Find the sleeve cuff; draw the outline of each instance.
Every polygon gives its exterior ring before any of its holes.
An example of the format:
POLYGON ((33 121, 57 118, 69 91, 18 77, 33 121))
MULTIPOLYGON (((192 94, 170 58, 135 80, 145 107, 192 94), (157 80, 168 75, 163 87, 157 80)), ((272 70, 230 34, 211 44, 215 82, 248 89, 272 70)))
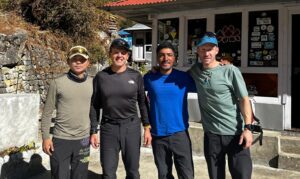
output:
POLYGON ((146 124, 142 126, 147 129, 151 129, 151 125, 150 124, 146 124))
POLYGON ((91 129, 90 131, 90 135, 95 134, 99 133, 98 132, 98 129, 91 129))
POLYGON ((42 134, 42 138, 43 140, 50 139, 50 134, 42 134))

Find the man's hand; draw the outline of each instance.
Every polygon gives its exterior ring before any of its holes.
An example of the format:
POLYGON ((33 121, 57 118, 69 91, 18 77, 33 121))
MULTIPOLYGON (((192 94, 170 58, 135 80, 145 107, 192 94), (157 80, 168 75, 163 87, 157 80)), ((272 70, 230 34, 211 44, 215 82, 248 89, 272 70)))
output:
POLYGON ((149 147, 150 146, 152 141, 152 137, 150 132, 150 128, 148 127, 144 127, 144 144, 142 144, 146 147, 149 147))
POLYGON ((44 153, 45 153, 50 156, 51 156, 53 151, 54 151, 54 147, 53 144, 52 139, 48 138, 50 139, 44 139, 42 145, 44 153))
POLYGON ((155 73, 159 72, 160 69, 159 66, 153 66, 151 69, 152 74, 153 73, 155 73))
POLYGON ((239 144, 240 145, 244 144, 242 145, 244 145, 243 148, 245 149, 251 147, 253 140, 253 135, 251 131, 247 129, 244 129, 244 130, 240 137, 239 144))
POLYGON ((152 73, 156 73, 159 72, 160 69, 159 66, 153 66, 146 74, 152 73))
POLYGON ((96 149, 100 146, 100 140, 98 138, 98 134, 92 134, 90 137, 90 142, 93 148, 96 149))

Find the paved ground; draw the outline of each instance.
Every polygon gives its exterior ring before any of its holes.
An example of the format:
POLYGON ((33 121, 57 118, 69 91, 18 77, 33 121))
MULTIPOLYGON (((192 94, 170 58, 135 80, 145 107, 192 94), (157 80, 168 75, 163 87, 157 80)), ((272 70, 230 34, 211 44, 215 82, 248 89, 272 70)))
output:
MULTIPOLYGON (((37 151, 37 154, 35 155, 35 159, 28 163, 24 162, 13 162, 10 166, 8 170, 9 179, 50 179, 49 163, 48 158, 42 151, 37 151)), ((300 179, 300 172, 277 169, 256 165, 254 165, 253 179, 300 179)), ((157 171, 154 162, 152 154, 152 150, 148 148, 142 148, 141 150, 140 171, 141 179, 157 179, 157 171)), ((91 160, 89 166, 89 179, 101 179, 101 168, 99 160, 99 150, 92 149, 91 154, 91 160)), ((208 179, 207 169, 204 157, 194 156, 195 175, 195 179, 208 179)), ((123 165, 120 159, 119 166, 117 172, 118 179, 125 179, 125 173, 123 165)), ((174 169, 173 172, 176 179, 178 179, 176 175, 176 171, 174 169)), ((227 171, 227 179, 231 178, 227 171)), ((2 173, 0 178, 6 178, 2 173)))
MULTIPOLYGON (((253 179, 300 179, 300 172, 291 171, 271 168, 262 166, 254 165, 253 179)), ((153 179, 157 178, 157 171, 154 162, 151 149, 143 148, 142 149, 140 165, 140 171, 141 179, 153 179)), ((208 179, 207 169, 204 157, 194 156, 195 175, 195 179, 208 179)), ((90 174, 90 179, 100 178, 101 174, 101 169, 98 161, 92 159, 89 166, 90 174)), ((125 179, 125 173, 122 162, 120 160, 117 173, 118 179, 125 179)), ((99 158, 99 152, 93 151, 91 157, 94 158, 99 158)), ((231 178, 228 172, 226 178, 230 179, 231 178)), ((176 179, 177 179, 176 173, 174 169, 174 175, 176 179)))

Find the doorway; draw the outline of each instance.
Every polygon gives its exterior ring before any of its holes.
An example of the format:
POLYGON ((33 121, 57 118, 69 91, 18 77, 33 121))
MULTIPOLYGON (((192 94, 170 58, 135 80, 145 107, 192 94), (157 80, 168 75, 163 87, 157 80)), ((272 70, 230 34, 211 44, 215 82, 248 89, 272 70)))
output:
POLYGON ((299 106, 300 98, 300 88, 298 83, 300 82, 300 55, 299 51, 300 35, 300 14, 293 14, 292 17, 292 50, 292 67, 291 73, 292 71, 291 78, 292 76, 291 86, 291 90, 292 110, 292 129, 296 129, 299 130, 300 128, 300 112, 298 107, 296 106, 299 106))

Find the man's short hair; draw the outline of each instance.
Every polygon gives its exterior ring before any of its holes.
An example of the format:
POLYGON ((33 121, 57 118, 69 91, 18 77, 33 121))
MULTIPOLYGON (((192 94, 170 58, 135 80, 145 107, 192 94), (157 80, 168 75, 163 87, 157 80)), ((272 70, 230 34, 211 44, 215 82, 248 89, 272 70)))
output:
POLYGON ((173 52, 174 53, 175 53, 175 49, 173 45, 171 45, 173 44, 167 41, 166 41, 162 42, 162 43, 158 45, 156 52, 158 54, 162 49, 167 48, 171 49, 173 52))

